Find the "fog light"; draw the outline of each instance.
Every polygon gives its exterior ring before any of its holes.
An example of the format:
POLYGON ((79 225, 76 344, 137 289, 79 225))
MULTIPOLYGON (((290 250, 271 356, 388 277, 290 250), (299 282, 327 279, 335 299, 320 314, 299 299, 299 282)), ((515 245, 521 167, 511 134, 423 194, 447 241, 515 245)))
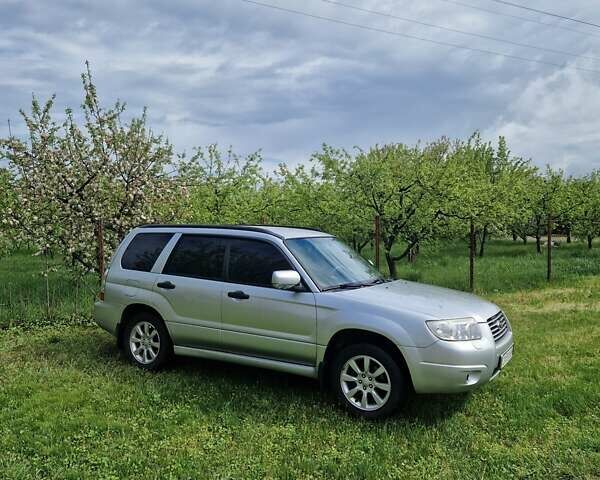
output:
POLYGON ((481 375, 481 371, 472 371, 466 373, 464 385, 473 385, 479 382, 481 375))

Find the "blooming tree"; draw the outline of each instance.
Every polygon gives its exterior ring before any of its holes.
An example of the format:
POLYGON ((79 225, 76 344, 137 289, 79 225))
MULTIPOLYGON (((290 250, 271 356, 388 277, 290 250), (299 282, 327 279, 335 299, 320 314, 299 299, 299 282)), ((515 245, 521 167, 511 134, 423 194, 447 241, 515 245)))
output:
POLYGON ((7 169, 0 168, 0 257, 10 251, 11 247, 13 247, 13 233, 11 228, 9 228, 8 209, 14 205, 14 192, 11 183, 11 178, 10 173, 7 169))
POLYGON ((30 113, 21 112, 28 131, 27 140, 13 136, 0 140, 0 155, 8 161, 10 171, 14 178, 13 185, 15 203, 6 209, 4 222, 42 252, 54 252, 62 254, 69 264, 82 271, 98 271, 97 235, 101 224, 104 239, 105 255, 109 255, 129 229, 139 224, 169 217, 171 204, 177 185, 177 179, 169 175, 167 168, 172 162, 172 149, 167 140, 152 133, 146 125, 146 112, 128 121, 124 121, 125 104, 118 102, 110 108, 101 107, 88 65, 82 79, 85 96, 81 109, 81 127, 77 122, 71 109, 65 110, 65 120, 59 123, 52 118, 54 96, 43 105, 34 96, 30 113))

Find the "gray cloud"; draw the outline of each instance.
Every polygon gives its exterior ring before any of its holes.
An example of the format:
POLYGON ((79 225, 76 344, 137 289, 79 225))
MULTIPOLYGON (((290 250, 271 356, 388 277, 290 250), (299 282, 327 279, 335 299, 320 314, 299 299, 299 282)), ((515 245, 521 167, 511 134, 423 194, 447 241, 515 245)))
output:
MULTIPOLYGON (((17 111, 28 104, 32 91, 44 98, 56 92, 58 109, 81 103, 80 73, 89 59, 103 102, 125 99, 134 114, 147 104, 153 130, 165 132, 179 150, 212 142, 233 146, 240 153, 261 149, 269 163, 305 161, 324 142, 348 148, 392 141, 414 142, 444 135, 465 137, 478 128, 489 138, 505 133, 515 154, 533 158, 538 164, 551 163, 576 173, 600 167, 595 153, 600 145, 596 119, 600 98, 595 92, 600 76, 576 71, 573 66, 600 70, 600 62, 570 58, 445 32, 352 11, 316 0, 264 0, 273 4, 414 35, 564 64, 563 68, 547 67, 343 26, 266 9, 235 0, 217 2, 191 1, 17 2, 0 0, 0 73, 0 119, 12 118, 14 128, 22 133, 17 111)), ((600 57, 600 37, 593 37, 466 9, 442 0, 353 2, 361 6, 452 27, 523 42, 600 57)), ((592 1, 576 0, 561 8, 568 14, 594 20, 595 9, 592 1)), ((7 133, 4 121, 0 122, 0 136, 7 133)))

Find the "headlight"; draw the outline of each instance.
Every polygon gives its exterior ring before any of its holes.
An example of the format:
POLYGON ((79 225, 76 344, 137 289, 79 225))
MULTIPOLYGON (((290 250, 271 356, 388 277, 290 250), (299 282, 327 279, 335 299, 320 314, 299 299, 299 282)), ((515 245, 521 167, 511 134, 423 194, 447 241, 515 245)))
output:
POLYGON ((461 318, 460 319, 442 320, 434 320, 426 322, 428 327, 433 334, 441 340, 452 341, 458 341, 477 340, 482 338, 480 326, 474 318, 461 318))

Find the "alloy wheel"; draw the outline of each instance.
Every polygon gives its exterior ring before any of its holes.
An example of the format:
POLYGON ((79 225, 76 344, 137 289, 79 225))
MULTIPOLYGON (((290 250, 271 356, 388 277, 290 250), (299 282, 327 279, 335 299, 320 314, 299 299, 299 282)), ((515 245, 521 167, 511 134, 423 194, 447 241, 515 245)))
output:
POLYGON ((391 382, 389 374, 385 367, 376 359, 367 355, 359 355, 351 358, 343 365, 340 374, 340 383, 342 391, 345 397, 352 405, 361 410, 368 411, 372 411, 377 410, 383 407, 389 399, 391 390, 391 382))
POLYGON ((151 323, 147 321, 139 321, 131 330, 129 341, 130 350, 135 360, 141 364, 147 365, 153 362, 159 354, 161 345, 160 336, 156 327, 151 323))

